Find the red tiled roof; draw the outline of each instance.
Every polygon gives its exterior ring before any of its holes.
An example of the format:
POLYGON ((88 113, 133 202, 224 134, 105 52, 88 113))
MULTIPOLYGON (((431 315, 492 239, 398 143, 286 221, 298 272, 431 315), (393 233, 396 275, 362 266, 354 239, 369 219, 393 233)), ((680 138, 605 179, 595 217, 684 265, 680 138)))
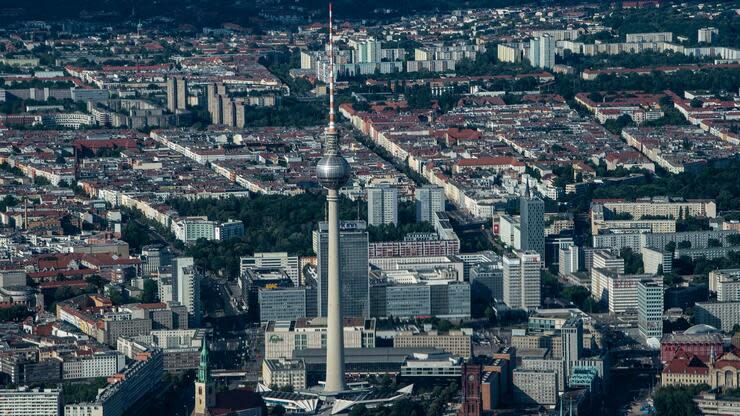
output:
POLYGON ((524 166, 524 163, 514 158, 510 157, 482 157, 478 158, 472 158, 462 159, 457 162, 457 166, 500 166, 504 165, 517 166, 524 166))
POLYGON ((43 290, 46 289, 50 289, 67 286, 78 287, 86 287, 89 283, 84 280, 65 280, 63 281, 58 281, 44 282, 39 285, 39 289, 43 290))
POLYGON ((480 132, 476 130, 468 129, 449 128, 446 133, 449 138, 457 140, 474 140, 479 139, 482 137, 480 132))
POLYGON ((708 366, 700 359, 695 354, 688 360, 685 355, 680 357, 676 357, 665 365, 662 373, 673 374, 707 374, 709 370, 708 366))

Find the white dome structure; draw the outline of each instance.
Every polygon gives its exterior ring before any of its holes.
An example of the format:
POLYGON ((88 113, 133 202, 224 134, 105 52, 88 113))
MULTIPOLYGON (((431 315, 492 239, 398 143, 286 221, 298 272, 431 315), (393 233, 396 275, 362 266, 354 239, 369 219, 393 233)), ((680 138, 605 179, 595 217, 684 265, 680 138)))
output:
POLYGON ((703 324, 698 324, 691 327, 684 331, 684 335, 689 335, 706 334, 713 333, 720 333, 721 331, 714 327, 709 325, 703 324))

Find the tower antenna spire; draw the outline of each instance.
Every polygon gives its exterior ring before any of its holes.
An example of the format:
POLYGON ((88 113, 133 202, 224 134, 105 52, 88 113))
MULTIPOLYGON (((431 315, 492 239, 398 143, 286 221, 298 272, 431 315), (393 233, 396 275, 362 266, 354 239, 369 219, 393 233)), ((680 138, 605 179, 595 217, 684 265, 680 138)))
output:
POLYGON ((329 6, 329 77, 329 125, 328 127, 329 133, 335 133, 335 121, 334 98, 334 60, 333 37, 333 28, 332 5, 330 1, 329 6))

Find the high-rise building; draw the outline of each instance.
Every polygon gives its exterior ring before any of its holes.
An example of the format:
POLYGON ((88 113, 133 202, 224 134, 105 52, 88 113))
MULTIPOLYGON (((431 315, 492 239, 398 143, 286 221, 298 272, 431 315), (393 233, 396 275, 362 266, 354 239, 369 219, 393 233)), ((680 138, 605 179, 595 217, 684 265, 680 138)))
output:
POLYGON ((639 281, 637 286, 638 302, 638 327, 641 334, 646 337, 654 337, 659 338, 662 336, 663 324, 663 315, 664 297, 662 281, 653 279, 639 281))
POLYGON ((707 27, 698 29, 698 43, 713 43, 717 38, 719 34, 719 30, 714 27, 707 27))
POLYGON ((562 345, 563 358, 565 362, 566 372, 566 378, 571 375, 571 371, 574 365, 583 355, 583 323, 581 318, 577 316, 571 316, 563 325, 560 330, 562 345))
POLYGON ((613 271, 619 274, 623 274, 625 270, 625 263, 623 259, 610 250, 604 249, 600 249, 591 251, 591 261, 586 263, 591 275, 591 293, 594 298, 601 302, 608 302, 608 292, 606 292, 608 283, 604 271, 613 271))
POLYGON ((171 261, 171 254, 169 250, 166 246, 158 245, 148 245, 141 248, 142 269, 143 275, 150 276, 157 275, 160 268, 169 266, 171 261))
POLYGON ((264 268, 273 269, 278 268, 283 270, 288 275, 295 286, 300 286, 300 275, 301 271, 298 256, 289 256, 287 252, 257 252, 252 256, 240 257, 240 273, 243 275, 247 268, 264 268))
POLYGON ((503 300, 504 287, 503 282, 503 270, 500 263, 484 263, 475 266, 470 269, 470 275, 471 295, 475 298, 485 302, 490 302, 493 298, 499 301, 503 300))
POLYGON ((363 42, 357 44, 357 48, 355 52, 355 57, 356 63, 372 63, 381 62, 381 42, 373 39, 370 39, 363 42))
POLYGON ((710 301, 708 302, 697 302, 695 305, 695 323, 713 326, 725 332, 731 332, 734 326, 740 324, 740 301, 716 302, 710 301))
POLYGON ((227 221, 222 223, 215 227, 214 234, 214 239, 221 241, 227 241, 230 239, 244 235, 244 225, 242 221, 234 220, 230 219, 227 221))
POLYGON ((717 302, 725 302, 740 301, 740 269, 719 269, 709 273, 709 291, 717 294, 717 302))
POLYGON ((398 225, 398 189, 387 185, 381 186, 367 187, 368 211, 368 224, 374 226, 386 224, 398 225))
POLYGON ((93 402, 64 405, 64 416, 122 416, 132 414, 131 408, 140 400, 154 391, 160 384, 163 373, 163 351, 156 349, 152 349, 138 355, 135 362, 129 366, 121 373, 115 376, 117 381, 109 384, 99 392, 93 402))
POLYGON ((539 37, 536 37, 530 40, 529 57, 530 65, 534 67, 545 68, 552 68, 555 64, 555 55, 556 43, 555 38, 548 34, 545 34, 539 37))
POLYGON ((540 272, 541 258, 539 254, 535 252, 531 252, 516 251, 512 256, 511 254, 503 256, 503 301, 510 307, 516 309, 533 309, 540 307, 540 272))
POLYGON ((208 110, 211 117, 211 124, 222 124, 223 121, 222 116, 221 100, 219 95, 223 91, 225 94, 225 87, 223 87, 223 84, 208 84, 206 90, 208 110))
POLYGON ((520 197, 520 226, 521 234, 520 239, 521 241, 520 246, 522 251, 533 251, 539 253, 541 261, 544 261, 545 253, 545 246, 544 201, 538 197, 532 196, 527 182, 527 189, 524 195, 520 197))
POLYGON ((371 279, 370 296, 370 314, 374 317, 404 317, 411 318, 417 316, 434 316, 451 319, 464 319, 470 317, 471 292, 469 283, 452 279, 436 278, 429 279, 419 278, 418 274, 401 271, 397 273, 390 272, 379 278, 375 277, 371 279))
POLYGON ((234 103, 228 95, 219 96, 221 100, 222 118, 222 124, 229 126, 234 125, 235 115, 235 110, 234 103))
POLYGON ((172 291, 174 299, 187 308, 191 326, 199 326, 200 322, 201 314, 200 285, 201 276, 195 267, 193 257, 179 257, 172 260, 172 266, 173 279, 172 277, 173 287, 172 291))
POLYGON ((528 58, 531 66, 535 67, 539 67, 540 57, 540 38, 536 37, 537 38, 530 39, 529 43, 528 58))
POLYGON ((445 196, 442 188, 434 185, 430 185, 417 188, 415 191, 415 197, 416 219, 417 222, 433 222, 435 213, 441 211, 445 211, 445 196))
POLYGON ((518 368, 513 371, 514 402, 518 404, 553 406, 557 404, 559 387, 558 382, 558 376, 557 372, 550 370, 544 370, 524 369, 518 368))
POLYGON ((284 287, 282 288, 262 288, 258 289, 258 294, 259 316, 260 322, 293 320, 308 316, 307 307, 309 302, 316 300, 311 298, 310 291, 315 289, 311 287, 284 287))
POLYGON ((200 355, 200 362, 197 375, 195 382, 195 400, 194 409, 192 415, 195 416, 205 416, 209 415, 208 409, 213 407, 215 404, 215 384, 211 381, 210 372, 208 366, 208 344, 207 340, 204 340, 200 355))
POLYGON ((62 415, 62 394, 61 389, 30 389, 26 387, 22 387, 17 389, 0 389, 0 414, 4 415, 25 416, 57 416, 62 415))
POLYGON ((170 112, 174 113, 178 110, 185 110, 187 107, 187 82, 184 78, 176 77, 169 77, 166 82, 167 86, 167 107, 170 112))
POLYGON ((265 359, 262 363, 262 380, 264 385, 269 386, 275 386, 279 388, 290 387, 296 390, 305 390, 307 387, 307 375, 305 362, 299 359, 295 360, 290 360, 282 359, 271 360, 265 359))
POLYGON ((522 357, 520 368, 528 370, 553 371, 557 374, 558 387, 560 391, 565 390, 567 377, 568 377, 567 362, 562 358, 546 358, 522 357))
MULTIPOLYGON (((369 317, 368 243, 368 235, 364 221, 342 221, 339 226, 340 242, 339 254, 340 272, 342 277, 341 288, 342 312, 345 317, 369 317)), ((327 316, 328 310, 327 304, 330 254, 329 249, 329 224, 322 221, 313 235, 314 252, 317 256, 317 275, 318 291, 317 296, 318 316, 327 316)))
POLYGON ((559 274, 562 276, 570 275, 578 271, 579 259, 579 247, 573 244, 569 244, 564 247, 561 247, 558 252, 559 258, 559 262, 558 266, 559 270, 559 274))
POLYGON ((555 64, 555 55, 556 43, 555 38, 548 34, 544 34, 540 39, 539 45, 540 49, 539 58, 540 60, 538 66, 542 68, 551 69, 555 64))

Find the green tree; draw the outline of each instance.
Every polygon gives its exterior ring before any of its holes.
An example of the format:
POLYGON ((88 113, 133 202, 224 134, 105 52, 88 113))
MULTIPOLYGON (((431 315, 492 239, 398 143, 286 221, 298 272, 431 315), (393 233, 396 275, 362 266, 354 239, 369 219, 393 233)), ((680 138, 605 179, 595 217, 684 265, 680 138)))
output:
POLYGON ((147 229, 134 220, 128 220, 122 230, 122 239, 127 242, 132 250, 140 251, 142 247, 151 243, 147 229))
POLYGON ((643 273, 644 267, 641 255, 633 252, 631 248, 625 247, 620 250, 620 257, 624 259, 625 263, 625 274, 636 274, 643 273))
POLYGON ((680 249, 690 249, 691 247, 692 246, 690 241, 681 241, 677 243, 677 248, 680 249))
POLYGON ((583 309, 584 304, 590 297, 590 291, 586 288, 582 286, 567 286, 562 292, 563 297, 574 303, 579 309, 583 309))
POLYGON ((656 411, 658 416, 696 416, 701 414, 696 404, 693 400, 694 396, 703 391, 709 390, 709 386, 705 384, 696 386, 670 386, 662 387, 655 392, 654 400, 656 411))
POLYGON ((67 381, 62 384, 62 389, 65 401, 68 404, 73 404, 94 401, 97 395, 99 389, 104 387, 108 384, 106 378, 97 378, 92 380, 84 382, 75 382, 67 381))
POLYGON ((106 282, 100 275, 96 274, 87 277, 85 278, 86 282, 95 288, 95 291, 101 291, 106 282))
POLYGON ((25 306, 21 305, 15 305, 5 308, 0 308, 0 321, 4 322, 11 321, 21 321, 33 314, 25 306))
POLYGON ((422 86, 414 86, 409 88, 405 91, 405 95, 409 108, 414 109, 431 109, 432 100, 431 89, 427 84, 422 86))
POLYGON ((448 331, 454 328, 454 325, 448 320, 442 319, 444 320, 440 320, 437 326, 437 330, 444 332, 448 331))
POLYGON ((144 282, 143 289, 141 297, 141 303, 152 303, 156 301, 158 294, 158 290, 157 283, 152 279, 145 279, 144 282))
POLYGON ((125 304, 127 301, 125 294, 116 290, 112 290, 110 293, 109 297, 111 301, 114 305, 118 305, 125 304))
POLYGON ((727 236, 727 242, 732 246, 736 245, 740 245, 740 234, 735 234, 727 236))
POLYGON ((708 240, 708 247, 722 247, 722 243, 719 239, 715 239, 713 238, 708 240))
POLYGON ((79 289, 68 286, 63 286, 58 288, 57 288, 54 294, 54 301, 59 302, 80 295, 81 293, 79 289))

